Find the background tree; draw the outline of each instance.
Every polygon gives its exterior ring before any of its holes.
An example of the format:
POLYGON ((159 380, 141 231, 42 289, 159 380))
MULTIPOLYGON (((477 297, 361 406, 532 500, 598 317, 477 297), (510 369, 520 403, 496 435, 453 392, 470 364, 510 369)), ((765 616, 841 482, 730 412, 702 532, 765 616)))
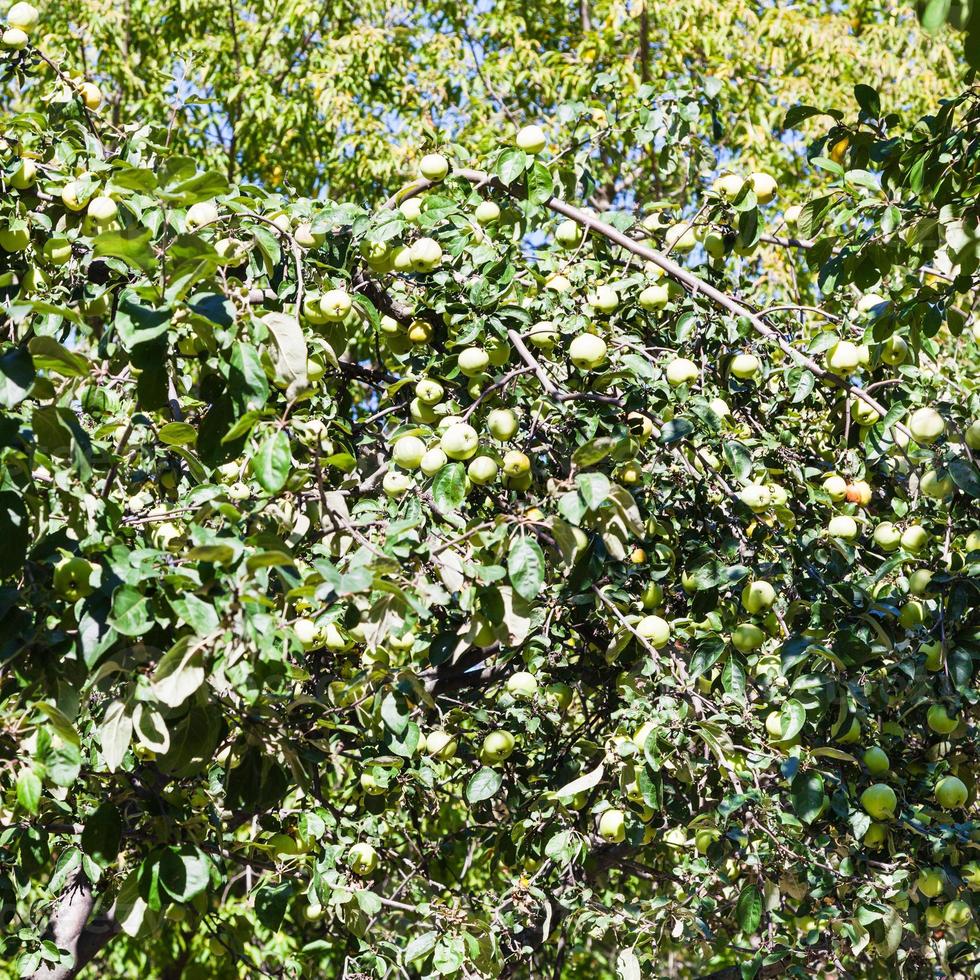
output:
POLYGON ((0 454, 0 892, 9 976, 789 976, 835 971, 868 977, 964 975, 976 969, 976 811, 980 398, 977 391, 978 90, 952 90, 953 55, 917 34, 911 10, 758 11, 733 5, 704 18, 607 8, 500 8, 464 25, 436 8, 421 11, 415 33, 362 7, 326 25, 304 6, 280 14, 230 6, 227 33, 211 11, 128 6, 125 60, 105 41, 117 8, 65 26, 21 3, 7 11, 0 246, 0 454), (399 40, 379 57, 407 68, 390 100, 367 101, 371 74, 341 60, 375 31, 399 40), (207 103, 185 105, 199 68, 168 93, 175 54, 197 51, 211 70, 207 103), (302 96, 272 94, 320 75, 333 103, 323 143, 302 96), (940 67, 888 82, 895 37, 940 67), (862 37, 819 47, 805 37, 845 17, 862 37), (797 45, 827 66, 812 77, 779 60, 797 45), (293 124, 317 149, 302 155, 284 137, 293 124), (759 34, 760 47, 720 43, 759 34))

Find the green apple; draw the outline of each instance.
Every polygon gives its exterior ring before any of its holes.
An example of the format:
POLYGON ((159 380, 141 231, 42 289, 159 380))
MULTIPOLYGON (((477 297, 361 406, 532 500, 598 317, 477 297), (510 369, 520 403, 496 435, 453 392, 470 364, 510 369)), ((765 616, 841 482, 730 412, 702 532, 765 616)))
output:
POLYGON ((67 183, 62 189, 60 194, 62 202, 69 210, 77 212, 83 209, 87 200, 84 196, 85 190, 85 186, 80 180, 74 180, 67 183))
POLYGON ((608 285, 599 285, 596 290, 589 300, 590 305, 595 309, 603 313, 610 314, 614 312, 618 308, 619 302, 619 295, 615 288, 608 285))
POLYGON ((733 356, 730 367, 731 374, 740 379, 747 380, 754 378, 759 374, 761 367, 759 360, 755 355, 743 353, 733 356))
POLYGON ((644 589, 641 595, 641 604, 645 610, 649 610, 657 608, 663 603, 663 589, 658 582, 650 582, 644 589))
POLYGON ((571 282, 565 275, 558 273, 553 273, 546 279, 545 288, 560 293, 567 293, 571 291, 573 287, 571 282))
POLYGON ((305 617, 300 617, 293 622, 292 627, 294 635, 304 649, 312 649, 317 646, 322 642, 321 632, 314 621, 305 617))
POLYGON ((569 707, 573 698, 573 691, 570 686, 562 682, 556 682, 547 686, 545 690, 545 698, 556 706, 558 711, 564 713, 569 707))
POLYGON ((27 33, 21 29, 16 27, 11 27, 4 30, 0 39, 3 48, 10 50, 21 50, 25 48, 29 42, 29 37, 27 33))
POLYGON ((494 438, 501 442, 507 442, 516 434, 518 427, 518 421, 514 412, 509 409, 495 409, 488 414, 486 421, 487 429, 494 438))
POLYGON ((498 471, 498 464, 491 456, 479 455, 470 461, 467 468, 467 474, 471 482, 476 485, 487 485, 496 478, 498 471))
POLYGON ((757 200, 759 204, 768 204, 777 196, 778 190, 778 184, 774 177, 766 173, 760 172, 756 172, 749 175, 748 180, 750 181, 757 200))
POLYGON ((352 307, 352 298, 345 288, 335 288, 327 291, 320 296, 319 305, 321 312, 328 322, 342 322, 350 312, 352 307))
POLYGON ((932 641, 924 643, 920 646, 920 652, 925 654, 925 666, 928 671, 933 672, 941 670, 945 663, 945 650, 941 639, 937 639, 932 641))
POLYGON ((105 225, 114 220, 118 215, 118 206, 114 200, 107 196, 100 195, 92 198, 89 202, 87 206, 86 212, 89 218, 98 225, 105 225))
POLYGON ((740 652, 747 653, 755 650, 762 646, 766 638, 765 632, 755 624, 745 622, 737 625, 731 634, 731 642, 740 652))
POLYGON ((930 537, 928 532, 921 525, 915 524, 910 525, 902 532, 900 541, 903 548, 911 553, 916 554, 920 553, 928 544, 930 537))
POLYGON ((456 422, 446 429, 441 438, 440 447, 449 459, 458 460, 468 460, 475 455, 479 442, 479 438, 475 429, 466 422, 456 422))
POLYGON ((42 247, 41 256, 43 261, 52 266, 59 267, 63 266, 69 262, 72 256, 72 247, 70 241, 66 238, 58 236, 47 239, 42 247))
POLYGON ((361 788, 367 795, 376 796, 384 795, 387 791, 387 787, 380 784, 370 771, 364 771, 360 774, 359 781, 361 788))
POLYGON ((503 469, 506 476, 513 478, 519 478, 531 473, 531 462, 528 456, 522 452, 517 450, 510 450, 504 455, 503 462, 503 469))
POLYGON ((435 730, 428 733, 425 737, 425 750, 426 754, 441 761, 447 761, 456 755, 458 744, 456 738, 441 730, 435 730))
POLYGON ((434 447, 426 452, 420 462, 420 469, 427 477, 432 477, 448 463, 448 457, 441 447, 434 447))
POLYGON ((649 615, 642 618, 636 625, 635 629, 637 634, 656 649, 662 648, 669 642, 671 635, 671 627, 667 621, 656 615, 649 615))
POLYGON ((100 88, 94 82, 84 81, 78 87, 78 91, 79 95, 87 109, 94 110, 98 109, 102 102, 102 94, 100 88))
POLYGON ((910 417, 908 423, 908 428, 916 442, 923 445, 931 445, 939 439, 945 431, 945 422, 941 415, 934 409, 930 407, 924 407, 915 411, 910 417))
POLYGON ((479 755, 481 762, 487 765, 499 764, 509 758, 515 747, 515 740, 513 735, 508 731, 501 729, 489 733, 483 740, 479 755))
POLYGON ((95 591, 95 587, 92 583, 92 579, 99 566, 81 557, 76 556, 63 558, 55 567, 53 578, 53 586, 55 590, 61 597, 73 602, 90 595, 95 591))
POLYGON ((416 240, 410 247, 410 257, 413 271, 423 273, 432 272, 442 264, 443 254, 442 249, 438 242, 428 236, 416 240))
POLYGON ((759 580, 750 583, 744 587, 741 596, 741 602, 746 611, 753 615, 766 611, 774 604, 777 597, 775 589, 768 581, 759 580))
POLYGON ((219 212, 215 204, 209 201, 194 203, 188 210, 185 217, 185 226, 188 231, 195 231, 218 220, 219 212))
POLYGON ((443 386, 437 381, 425 378, 419 381, 415 386, 415 395, 426 405, 435 405, 443 400, 445 393, 443 386))
POLYGON ((907 359, 909 350, 907 342, 899 335, 895 334, 885 340, 881 346, 881 359, 886 365, 895 366, 902 364, 907 359))
POLYGON ((874 820, 883 821, 889 820, 894 816, 897 804, 897 798, 893 789, 885 783, 875 783, 864 790, 860 797, 861 804, 864 809, 874 820))
POLYGON ((740 501, 751 509, 754 513, 760 513, 764 511, 771 505, 772 499, 771 491, 765 485, 758 483, 748 483, 738 494, 740 501))
POLYGON ((870 773, 877 776, 888 772, 890 766, 890 762, 886 753, 879 746, 871 746, 863 754, 862 761, 870 773))
POLYGON ((966 785, 956 776, 946 776, 938 781, 935 788, 935 797, 940 806, 947 810, 960 808, 966 803, 969 794, 966 785))
POLYGON ((565 248, 571 249, 576 247, 581 243, 583 236, 583 229, 578 223, 570 219, 561 222, 558 226, 555 233, 555 239, 558 244, 565 248))
POLYGON ((902 627, 906 629, 913 629, 923 624, 925 620, 925 608, 922 602, 915 600, 910 600, 903 606, 899 616, 899 622, 902 627))
POLYGON ((836 736, 836 741, 842 744, 851 744, 860 740, 862 731, 860 722, 857 717, 852 717, 851 722, 847 729, 836 736))
POLYGON ((939 896, 943 892, 945 885, 945 877, 941 868, 931 867, 933 868, 925 868, 921 870, 916 881, 916 887, 926 898, 934 898, 939 896))
POLYGON ((929 728, 936 733, 944 735, 952 732, 957 726, 959 722, 958 718, 949 716, 945 705, 939 704, 934 704, 929 709, 927 713, 927 723, 929 728))
POLYGON ((873 541, 883 552, 890 553, 898 549, 901 542, 902 534, 893 522, 884 521, 877 525, 873 533, 873 541))
POLYGON ((857 480, 847 484, 845 490, 845 499, 849 502, 858 504, 865 508, 871 501, 873 496, 871 486, 867 481, 861 480, 857 480))
POLYGON ((667 284, 655 283, 644 288, 640 293, 638 297, 638 302, 642 309, 649 311, 654 311, 663 309, 669 301, 670 297, 670 293, 667 284))
POLYGON ((30 243, 30 231, 26 228, 12 228, 8 227, 0 230, 0 248, 9 253, 14 253, 24 251, 30 243))
MULTIPOLYGON (((299 246, 305 250, 319 248, 327 240, 324 232, 314 232, 310 222, 301 222, 296 228, 293 234, 294 239, 299 246)), ((381 242, 370 242, 364 239, 359 246, 360 253, 366 260, 372 269, 384 269, 388 253, 387 245, 381 242)))
POLYGON ((32 4, 25 2, 17 2, 11 6, 7 14, 7 22, 10 27, 19 29, 25 32, 30 32, 37 26, 39 19, 39 12, 32 4))
POLYGON ((727 246, 725 237, 719 230, 711 229, 704 235, 703 242, 703 246, 708 255, 716 259, 720 259, 726 254, 727 246))
POLYGON ((869 427, 875 425, 880 419, 880 415, 878 411, 868 404, 862 399, 855 397, 851 399, 851 413, 852 417, 856 423, 862 426, 869 427))
POLYGON ((442 154, 436 153, 433 153, 424 155, 419 164, 419 173, 421 177, 433 182, 440 182, 448 175, 449 169, 449 164, 446 158, 442 154))
POLYGON ((418 437, 411 435, 400 437, 392 446, 392 458, 399 465, 407 469, 417 469, 426 453, 426 446, 418 437))
POLYGON ((832 518, 829 523, 827 529, 829 536, 847 541, 853 541, 858 537, 859 531, 856 521, 851 517, 847 515, 839 515, 832 518))
POLYGON ((670 250, 682 253, 692 252, 697 243, 697 237, 689 222, 678 222, 668 227, 664 235, 665 243, 670 250))
POLYGON ((970 861, 963 865, 959 870, 959 874, 963 881, 971 891, 976 891, 980 890, 980 862, 974 861, 970 861))
POLYGON ((744 178, 735 174, 724 174, 715 179, 712 184, 712 189, 718 196, 730 201, 736 198, 741 192, 745 182, 744 178))
POLYGON ((943 910, 943 920, 945 924, 955 929, 961 929, 968 925, 973 919, 973 912, 969 903, 963 900, 958 899, 950 901, 946 904, 943 910))
POLYGON ((666 368, 666 377, 671 387, 676 387, 693 382, 699 377, 699 370, 696 364, 688 358, 678 357, 669 362, 666 368))
POLYGON ((832 372, 849 374, 855 371, 861 363, 861 353, 857 345, 847 340, 839 340, 827 351, 826 360, 827 366, 832 372))
POLYGON ((10 184, 14 189, 23 190, 33 186, 36 180, 37 170, 37 165, 35 160, 29 157, 25 157, 20 159, 18 166, 10 178, 10 184))
POLYGON ((489 365, 489 354, 481 347, 469 347, 460 352, 457 358, 457 362, 460 372, 467 377, 474 377, 484 373, 489 365))
POLYGON ((966 552, 969 554, 980 549, 980 529, 971 531, 967 536, 965 543, 966 552))
POLYGON ((974 420, 966 429, 964 435, 965 442, 970 449, 975 450, 980 450, 980 420, 974 420))
POLYGON ((840 475, 832 474, 823 480, 823 488, 834 502, 841 502, 845 500, 847 495, 847 482, 840 475))
POLYGON ((931 581, 933 577, 933 571, 926 569, 917 569, 910 574, 909 579, 909 592, 914 595, 927 595, 931 589, 931 581))
POLYGON ((506 684, 506 689, 514 698, 528 700, 535 698, 538 691, 538 682, 534 675, 527 671, 517 671, 508 678, 506 684))
POLYGON ((294 856, 299 853, 299 847, 295 838, 288 834, 284 833, 275 833, 268 840, 268 846, 276 856, 280 858, 294 856))
POLYGON ((603 840, 609 843, 621 843, 625 838, 625 815, 623 810, 613 808, 606 810, 600 815, 597 826, 597 833, 603 840))
POLYGON ((546 351, 550 351, 558 341, 559 335, 552 322, 548 321, 539 321, 532 326, 528 334, 528 340, 535 348, 546 351))
POLYGON ((543 129, 536 125, 527 125, 520 129, 517 134, 515 141, 518 148, 530 154, 537 154, 544 150, 547 144, 547 138, 543 129))
POLYGON ((389 470, 385 475, 382 482, 382 487, 385 493, 393 499, 397 499, 403 496, 409 490, 412 485, 412 478, 407 474, 392 470, 389 470))
POLYGON ((877 850, 887 841, 887 828, 885 824, 873 822, 865 833, 863 838, 863 842, 865 846, 872 850, 877 850))
POLYGON ((696 849, 699 854, 706 855, 710 849, 713 843, 721 837, 721 831, 714 828, 701 828, 696 831, 694 839, 696 849))
POLYGON ((934 499, 942 499, 952 495, 955 489, 955 484, 951 476, 947 474, 941 477, 935 469, 930 468, 923 473, 920 482, 920 490, 924 496, 934 499))
POLYGON ((572 362, 579 370, 586 371, 594 370, 603 364, 607 355, 607 345, 602 338, 590 333, 582 333, 573 338, 569 346, 569 356, 572 362))
POLYGON ((399 210, 403 217, 412 224, 418 221, 422 212, 422 201, 416 197, 411 197, 404 201, 399 206, 399 210))
POLYGON ((347 863, 352 872, 357 875, 363 877, 371 875, 378 866, 378 854, 371 845, 364 842, 359 842, 351 847, 347 855, 347 863))
POLYGON ((474 215, 476 220, 481 226, 485 226, 498 220, 501 213, 500 208, 495 202, 486 200, 480 202, 475 211, 474 215))

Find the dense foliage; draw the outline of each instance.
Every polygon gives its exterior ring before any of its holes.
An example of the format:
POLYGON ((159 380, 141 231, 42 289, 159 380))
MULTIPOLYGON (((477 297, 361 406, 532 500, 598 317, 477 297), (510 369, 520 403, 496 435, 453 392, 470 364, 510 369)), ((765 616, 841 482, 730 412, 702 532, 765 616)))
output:
MULTIPOLYGON (((582 74, 583 52, 554 42, 568 27, 540 20, 532 37, 566 66, 539 123, 494 74, 513 121, 474 113, 451 145, 419 122, 418 89, 375 94, 411 127, 402 157, 359 152, 361 110, 320 107, 352 141, 300 162, 279 127, 309 127, 302 100, 286 96, 281 119, 227 107, 274 91, 271 65, 235 73, 246 36, 289 74, 299 69, 244 13, 214 40, 212 86, 224 109, 201 108, 225 142, 184 121, 152 72, 112 75, 117 49, 96 48, 102 88, 48 50, 68 34, 21 3, 10 10, 0 65, 9 110, 0 129, 0 533, 0 973, 12 976, 653 977, 972 975, 978 958, 977 667, 980 660, 980 323, 980 89, 940 100, 938 74, 878 91, 867 72, 825 88, 777 67, 793 105, 734 88, 710 63, 688 71, 660 39, 628 69, 582 74), (260 154, 293 167, 296 185, 345 194, 300 196, 264 172, 260 154), (740 98, 768 121, 772 136, 733 110, 740 98)), ((446 15, 437 69, 471 95, 489 85, 450 57, 468 27, 446 15)), ((155 50, 144 33, 159 4, 127 4, 132 46, 168 66, 178 29, 155 50)), ((867 22, 942 60, 906 18, 889 10, 867 22)), ((274 37, 323 58, 333 49, 313 30, 274 37)), ((364 70, 348 63, 329 84, 365 85, 364 70)), ((852 38, 868 66, 887 63, 852 38)))

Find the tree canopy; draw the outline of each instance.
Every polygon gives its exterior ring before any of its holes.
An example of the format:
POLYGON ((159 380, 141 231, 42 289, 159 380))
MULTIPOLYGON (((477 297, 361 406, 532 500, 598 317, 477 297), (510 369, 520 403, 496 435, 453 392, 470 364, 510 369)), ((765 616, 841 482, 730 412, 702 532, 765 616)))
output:
POLYGON ((387 5, 81 3, 10 7, 3 36, 0 169, 0 977, 576 977, 975 976, 978 960, 977 667, 980 656, 980 229, 980 99, 969 8, 914 9, 888 4, 611 4, 387 5))

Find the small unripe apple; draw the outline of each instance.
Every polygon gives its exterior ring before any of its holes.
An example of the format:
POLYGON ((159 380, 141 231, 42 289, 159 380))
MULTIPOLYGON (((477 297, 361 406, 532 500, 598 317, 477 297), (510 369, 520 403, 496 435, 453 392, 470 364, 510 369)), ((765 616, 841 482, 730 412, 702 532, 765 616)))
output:
POLYGON ((545 133, 542 128, 536 125, 528 125, 518 131, 515 142, 518 148, 530 154, 537 154, 544 150, 547 144, 547 138, 545 133))
POLYGON ((886 521, 877 525, 873 533, 873 539, 876 545, 884 552, 891 553, 899 548, 901 541, 901 533, 894 523, 886 521))
POLYGON ((54 568, 53 587, 60 596, 72 602, 92 594, 95 588, 92 582, 93 577, 98 568, 95 564, 81 557, 76 556, 62 559, 54 568))
POLYGON ((920 552, 927 546, 930 537, 925 528, 918 524, 914 524, 907 527, 903 532, 901 536, 901 544, 904 549, 912 553, 916 554, 920 552))
POLYGON ((636 633, 656 649, 660 649, 669 642, 671 634, 671 627, 667 621, 656 615, 649 615, 642 618, 635 627, 636 633))
POLYGON ((515 746, 514 736, 510 732, 501 729, 489 733, 484 739, 479 753, 480 759, 484 764, 491 765, 498 764, 506 760, 513 753, 515 746))
POLYGON ((399 206, 399 211, 406 220, 413 223, 419 220, 422 210, 422 201, 416 197, 411 197, 404 201, 399 206))
POLYGON ((392 446, 392 459, 401 466, 408 469, 414 469, 418 467, 426 452, 426 446, 418 437, 411 435, 400 437, 392 446))
POLYGON ((758 483, 750 483, 741 490, 738 495, 740 500, 754 512, 759 513, 763 512, 771 505, 772 499, 771 492, 765 485, 758 483))
POLYGON ((494 201, 481 201, 477 207, 474 215, 476 220, 481 226, 485 226, 498 220, 501 212, 499 207, 494 201))
POLYGON ((862 839, 865 846, 872 850, 876 850, 883 846, 887 839, 887 828, 884 824, 872 822, 862 839))
POLYGON ((891 366, 896 366, 901 364, 907 359, 909 350, 907 342, 899 335, 895 334, 885 340, 881 346, 881 360, 885 363, 891 366))
POLYGON ((103 98, 101 90, 97 84, 89 81, 84 81, 78 87, 78 92, 86 108, 92 111, 97 110, 101 105, 103 98))
POLYGON ((322 294, 319 304, 322 312, 329 322, 342 322, 350 312, 352 307, 352 298, 345 288, 333 288, 322 294))
POLYGON ((760 172, 756 172, 749 175, 748 179, 751 181, 754 193, 759 204, 765 204, 769 203, 776 197, 778 189, 777 181, 769 174, 760 172))
POLYGON ((980 450, 980 420, 974 420, 966 429, 964 435, 965 442, 970 449, 975 450, 980 450))
POLYGON ((832 537, 847 541, 854 541, 858 536, 859 530, 856 521, 851 517, 847 515, 839 515, 832 518, 828 525, 828 534, 832 537))
POLYGON ((394 499, 402 497, 409 489, 412 485, 411 477, 407 474, 393 470, 389 470, 385 475, 382 482, 382 487, 385 493, 390 497, 394 499))
POLYGON ((951 901, 946 904, 943 910, 943 922, 952 928, 957 929, 965 928, 973 919, 973 913, 970 904, 963 900, 957 899, 951 901))
POLYGON ((553 273, 546 279, 545 288, 559 293, 568 293, 573 289, 571 281, 565 275, 558 273, 553 273))
POLYGON ((793 205, 788 207, 784 213, 784 220, 787 226, 794 227, 797 225, 803 209, 801 205, 793 205))
POLYGON ((457 740, 443 730, 435 730, 428 733, 425 737, 425 750, 426 754, 441 761, 447 761, 455 756, 458 746, 457 740))
POLYGON ((549 351, 553 348, 559 339, 559 335, 552 322, 548 321, 539 321, 531 327, 528 335, 528 339, 532 346, 542 350, 549 351))
POLYGON ((448 457, 441 447, 434 447, 426 452, 420 462, 420 470, 427 476, 432 477, 448 463, 448 457))
POLYGON ((608 314, 615 312, 619 304, 619 296, 615 288, 608 285, 600 285, 589 300, 590 305, 601 312, 608 314))
POLYGON ((917 569, 910 574, 909 579, 909 592, 914 595, 926 595, 930 591, 933 572, 927 569, 917 569))
POLYGON ((922 476, 920 482, 920 490, 924 496, 936 499, 941 499, 952 495, 955 489, 955 484, 951 476, 947 474, 941 477, 935 469, 929 468, 922 476))
POLYGON ((897 803, 897 796, 891 787, 883 783, 875 783, 864 790, 861 795, 860 800, 862 806, 865 810, 874 820, 883 821, 889 820, 894 816, 897 803))
POLYGON ((925 620, 925 608, 922 602, 915 600, 910 600, 904 604, 899 615, 899 622, 902 627, 909 630, 913 629, 923 624, 925 620))
POLYGON ((95 196, 89 202, 87 208, 87 214, 92 220, 98 224, 105 224, 115 219, 118 214, 118 207, 116 203, 112 198, 105 196, 95 196))
POLYGON ((562 682, 556 682, 549 685, 545 690, 545 695, 546 699, 554 703, 559 712, 565 712, 569 707, 573 698, 573 692, 570 686, 562 682))
MULTIPOLYGON (((321 232, 314 233, 311 224, 307 222, 301 222, 296 228, 293 234, 294 239, 300 247, 307 250, 320 247, 326 241, 326 235, 321 232)), ((381 259, 387 255, 387 246, 383 243, 364 241, 360 243, 359 250, 373 268, 381 259)))
POLYGON ((4 49, 17 51, 25 48, 29 42, 29 36, 25 31, 17 27, 11 27, 4 30, 0 42, 4 49))
POLYGON ((467 423, 458 422, 446 429, 440 440, 440 447, 448 458, 456 460, 468 460, 475 454, 479 443, 479 438, 475 429, 467 423))
POLYGON ((603 364, 607 355, 607 345, 603 339, 593 334, 583 333, 573 338, 569 346, 569 356, 573 364, 579 369, 585 371, 593 370, 603 364))
POLYGON ((943 892, 945 885, 945 877, 941 868, 934 868, 925 868, 921 870, 916 881, 916 887, 926 898, 934 898, 939 896, 943 892))
POLYGON ((427 320, 417 319, 412 321, 407 330, 406 334, 407 338, 412 344, 417 345, 427 344, 431 341, 433 333, 432 326, 427 320))
POLYGON ((7 22, 9 26, 29 33, 37 26, 39 19, 39 12, 32 4, 25 2, 17 2, 11 6, 7 14, 7 22))
POLYGON ((664 235, 665 243, 670 250, 682 253, 690 252, 698 244, 695 232, 688 222, 679 222, 669 226, 664 235))
POLYGON ((457 358, 457 362, 461 373, 468 377, 474 377, 483 373, 489 365, 489 354, 481 347, 469 347, 460 352, 457 358))
POLYGON ((855 344, 846 340, 839 340, 827 351, 826 362, 828 367, 832 372, 849 374, 855 371, 861 363, 861 353, 855 344))
POLYGON ((707 254, 713 258, 718 259, 722 258, 726 253, 728 247, 724 235, 716 229, 711 229, 704 235, 703 242, 703 246, 707 254))
POLYGON ((509 677, 506 683, 506 690, 515 698, 527 700, 533 699, 537 695, 538 689, 538 682, 534 675, 527 671, 517 671, 509 677))
POLYGON ((503 462, 503 469, 506 476, 513 478, 518 478, 530 473, 531 467, 531 462, 528 456, 523 452, 516 450, 510 450, 504 455, 503 462))
POLYGON ((838 475, 832 474, 823 480, 823 488, 834 502, 840 502, 846 500, 847 490, 847 484, 846 480, 838 475))
POLYGON ((443 400, 445 393, 443 386, 437 381, 431 379, 423 378, 416 385, 414 390, 417 397, 424 403, 428 405, 433 405, 437 404, 443 400))
POLYGON ((7 252, 12 253, 24 251, 30 243, 30 234, 27 228, 19 229, 3 228, 0 232, 0 248, 7 252))
POLYGON ((353 873, 359 876, 364 877, 371 875, 378 866, 378 854, 371 845, 364 842, 359 842, 351 847, 347 855, 347 863, 353 873))
POLYGON ((16 169, 10 178, 10 185, 15 189, 21 190, 29 188, 35 183, 37 171, 37 165, 34 159, 26 157, 21 159, 16 169))
POLYGON ((940 806, 947 810, 961 808, 966 802, 969 795, 966 785, 956 776, 946 776, 939 780, 935 788, 935 797, 940 806))
POLYGON ((438 182, 443 180, 447 175, 449 171, 449 165, 447 160, 442 154, 436 153, 433 153, 424 155, 419 164, 419 173, 421 177, 433 182, 438 182))
POLYGON ((476 485, 487 485, 496 478, 498 471, 498 464, 492 457, 483 455, 474 457, 469 463, 467 469, 467 474, 471 482, 476 485))
POLYGON ((941 670, 945 662, 945 650, 941 638, 930 642, 923 643, 920 648, 920 652, 925 654, 925 665, 927 670, 934 672, 941 670))
POLYGON ((957 726, 959 722, 957 717, 950 717, 944 704, 934 704, 929 709, 927 713, 927 723, 929 728, 936 733, 943 735, 951 733, 957 726))
POLYGON ((188 210, 185 219, 185 227, 190 231, 194 231, 219 219, 219 212, 215 204, 209 201, 194 203, 188 210))
POLYGON ((744 587, 741 596, 741 601, 746 611, 753 615, 766 611, 774 604, 777 597, 774 587, 768 581, 760 580, 749 583, 744 587))
POLYGON ((737 625, 731 634, 731 642, 740 652, 748 653, 757 649, 762 646, 766 638, 765 632, 758 626, 752 623, 745 622, 737 625))
POLYGON ((558 224, 555 234, 555 239, 558 244, 565 248, 570 249, 578 247, 583 238, 583 229, 575 220, 567 219, 558 224))
POLYGON ((966 551, 968 554, 978 550, 980 550, 980 529, 978 529, 970 532, 967 536, 965 544, 966 551))
POLYGON ((611 843, 621 843, 625 838, 625 813, 619 809, 607 809, 600 815, 597 826, 597 833, 605 841, 611 843))
POLYGON ((640 293, 638 297, 638 303, 644 310, 651 311, 663 309, 669 301, 670 297, 670 293, 667 284, 655 283, 644 288, 640 293))
POLYGON ((429 237, 423 237, 415 241, 410 247, 410 254, 412 269, 417 272, 431 272, 438 268, 442 263, 443 254, 442 249, 438 242, 429 237))
POLYGON ((669 383, 673 387, 691 383, 699 377, 699 370, 696 364, 688 358, 678 357, 667 364, 666 371, 666 377, 669 383))
POLYGON ((518 421, 514 412, 509 409, 495 409, 488 414, 486 422, 487 429, 494 438, 501 442, 507 442, 516 434, 518 427, 518 421))
POLYGON ((865 766, 872 775, 880 775, 887 772, 890 767, 890 762, 888 756, 880 747, 872 746, 865 751, 862 757, 865 766))
POLYGON ((727 174, 717 177, 712 185, 712 190, 719 196, 726 200, 732 200, 740 194, 745 182, 741 176, 734 174, 727 174))
POLYGON ((851 398, 850 408, 852 417, 856 423, 862 426, 869 427, 876 424, 880 419, 880 414, 876 409, 858 397, 851 398))
POLYGON ((731 374, 740 379, 745 380, 754 378, 759 372, 761 368, 760 362, 755 355, 742 353, 732 358, 730 368, 731 374))
POLYGON ((917 443, 925 445, 930 445, 938 440, 943 434, 945 430, 945 422, 940 414, 934 409, 930 407, 925 407, 917 410, 910 416, 908 424, 909 431, 917 443))

